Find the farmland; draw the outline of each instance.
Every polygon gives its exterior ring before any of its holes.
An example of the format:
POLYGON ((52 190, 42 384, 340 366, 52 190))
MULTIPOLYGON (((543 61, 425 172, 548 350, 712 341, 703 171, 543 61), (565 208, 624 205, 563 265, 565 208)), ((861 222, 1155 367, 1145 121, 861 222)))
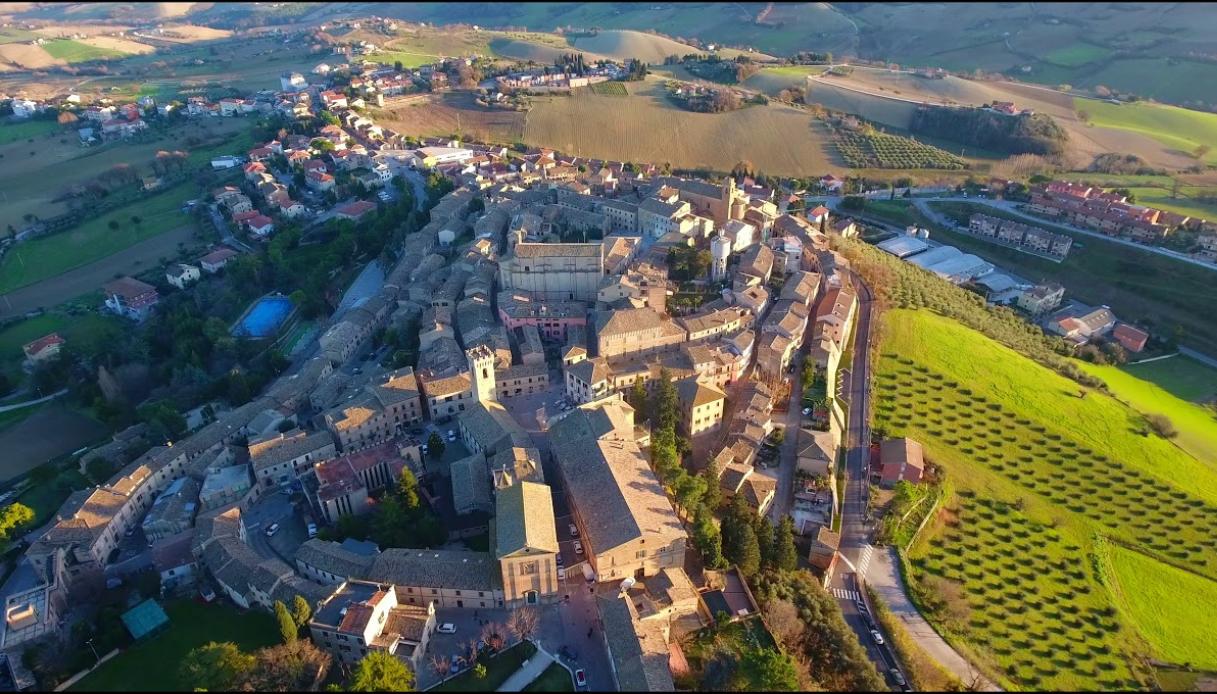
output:
MULTIPOLYGON (((893 310, 883 315, 883 340, 877 365, 875 424, 891 435, 909 435, 925 443, 928 458, 943 467, 959 492, 909 552, 914 596, 948 638, 1006 685, 1022 688, 1132 688, 1148 676, 1133 659, 1140 639, 1134 624, 1122 622, 1097 563, 1096 532, 1137 548, 1155 558, 1210 576, 1217 548, 1213 536, 1217 498, 1217 471, 1156 436, 1143 434, 1142 417, 1118 401, 1092 389, 1081 399, 1079 386, 974 331, 927 311, 893 310), (1125 486, 1138 490, 1135 496, 1116 493, 1125 486)), ((1167 630, 1187 630, 1187 624, 1169 623, 1167 630)))
POLYGON ((7 123, 0 126, 0 146, 32 138, 47 136, 58 129, 57 123, 52 120, 29 120, 21 122, 7 123))
POLYGON ((823 65, 786 65, 778 67, 766 67, 746 79, 743 84, 747 88, 758 90, 770 96, 775 96, 784 89, 795 87, 806 87, 808 76, 821 74, 827 67, 823 65))
POLYGON ((85 62, 98 59, 117 58, 126 55, 126 53, 70 39, 57 39, 46 42, 43 48, 53 57, 68 63, 85 62))
POLYGON ((0 330, 0 369, 7 371, 9 376, 15 379, 19 365, 24 357, 22 346, 34 340, 57 331, 67 341, 78 347, 83 343, 93 343, 104 338, 107 331, 122 327, 122 323, 116 318, 91 314, 73 317, 61 314, 48 313, 37 317, 25 320, 0 330))
POLYGON ((1122 368, 1142 380, 1151 382, 1176 397, 1191 402, 1206 402, 1217 400, 1217 370, 1187 357, 1179 356, 1173 358, 1138 364, 1129 364, 1122 368))
MULTIPOLYGON (((937 238, 999 265, 1021 276, 1037 281, 1054 281, 1061 284, 1075 299, 1094 305, 1107 305, 1123 320, 1143 323, 1159 334, 1172 334, 1178 325, 1182 329, 1181 343, 1206 352, 1217 351, 1217 325, 1207 318, 1208 308, 1217 298, 1213 271, 1099 238, 1074 234, 1075 248, 1064 261, 1058 263, 992 244, 935 224, 928 224, 937 238)), ((928 203, 935 209, 955 219, 965 219, 976 211, 1003 216, 992 208, 966 203, 928 203)), ((1055 231, 1069 233, 1060 227, 1039 224, 1055 231)))
POLYGON ((191 224, 190 219, 180 211, 182 203, 196 194, 194 184, 187 182, 96 217, 70 230, 35 239, 24 243, 6 255, 0 265, 0 292, 6 292, 59 274, 73 268, 85 265, 176 227, 191 224), (132 217, 139 217, 138 224, 132 217), (109 226, 113 221, 117 228, 109 226))
POLYGON ((627 161, 669 162, 675 168, 704 168, 727 172, 739 161, 747 158, 765 173, 804 175, 829 167, 835 159, 825 126, 800 109, 778 105, 756 106, 724 114, 693 113, 675 108, 664 95, 661 81, 628 84, 629 97, 599 95, 589 90, 578 90, 571 96, 536 97, 528 114, 477 108, 466 95, 446 95, 422 105, 398 109, 387 123, 405 133, 442 135, 463 132, 465 136, 497 142, 549 146, 571 154, 627 161))
POLYGON ((1189 154, 1202 144, 1211 148, 1204 158, 1204 162, 1217 163, 1217 151, 1213 151, 1212 145, 1217 141, 1217 114, 1206 113, 1175 107, 1142 103, 1117 105, 1099 101, 1078 99, 1077 108, 1088 113, 1092 122, 1097 126, 1132 132, 1147 136, 1167 146, 1189 154))
POLYGON ((834 134, 833 140, 846 164, 853 168, 919 169, 924 168, 961 170, 968 166, 964 160, 944 150, 904 137, 878 132, 873 130, 869 132, 851 132, 839 131, 834 134))

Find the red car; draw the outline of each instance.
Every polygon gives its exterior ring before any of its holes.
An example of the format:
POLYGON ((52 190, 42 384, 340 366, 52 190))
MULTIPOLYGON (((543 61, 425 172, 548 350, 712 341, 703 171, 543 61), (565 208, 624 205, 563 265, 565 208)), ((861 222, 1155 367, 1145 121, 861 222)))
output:
POLYGON ((587 683, 585 670, 579 669, 574 672, 576 682, 578 687, 585 687, 587 683))

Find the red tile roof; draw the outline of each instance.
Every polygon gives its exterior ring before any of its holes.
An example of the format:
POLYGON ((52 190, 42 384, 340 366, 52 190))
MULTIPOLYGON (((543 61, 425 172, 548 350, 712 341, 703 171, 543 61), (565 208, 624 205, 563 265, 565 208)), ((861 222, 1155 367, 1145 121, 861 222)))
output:
POLYGON ((36 340, 24 345, 23 350, 27 356, 34 357, 48 347, 61 345, 66 341, 56 333, 52 333, 36 340))
POLYGON ((341 207, 336 211, 338 215, 357 219, 370 212, 376 210, 376 205, 368 201, 357 201, 341 207))
POLYGON ((1143 350, 1149 337, 1148 333, 1133 326, 1127 324, 1121 323, 1113 330, 1112 335, 1120 344, 1130 351, 1139 352, 1143 350))

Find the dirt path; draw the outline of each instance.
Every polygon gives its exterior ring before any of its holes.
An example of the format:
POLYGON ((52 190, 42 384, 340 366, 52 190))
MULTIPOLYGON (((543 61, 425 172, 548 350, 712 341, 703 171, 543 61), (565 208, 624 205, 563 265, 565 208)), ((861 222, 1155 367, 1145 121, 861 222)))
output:
POLYGON ((197 240, 192 231, 193 225, 184 225, 133 245, 123 250, 84 266, 21 288, 0 296, 0 318, 18 315, 35 308, 48 308, 95 290, 118 274, 139 272, 159 263, 159 258, 176 256, 179 242, 189 243, 197 240))

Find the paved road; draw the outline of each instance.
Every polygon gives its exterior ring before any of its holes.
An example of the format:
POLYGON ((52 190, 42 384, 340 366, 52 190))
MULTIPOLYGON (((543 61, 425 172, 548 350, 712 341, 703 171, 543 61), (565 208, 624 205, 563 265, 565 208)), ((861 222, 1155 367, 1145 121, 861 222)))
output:
POLYGON ((67 393, 68 389, 65 388, 50 395, 38 399, 25 401, 20 403, 0 406, 0 413, 22 408, 42 403, 54 399, 67 393))

